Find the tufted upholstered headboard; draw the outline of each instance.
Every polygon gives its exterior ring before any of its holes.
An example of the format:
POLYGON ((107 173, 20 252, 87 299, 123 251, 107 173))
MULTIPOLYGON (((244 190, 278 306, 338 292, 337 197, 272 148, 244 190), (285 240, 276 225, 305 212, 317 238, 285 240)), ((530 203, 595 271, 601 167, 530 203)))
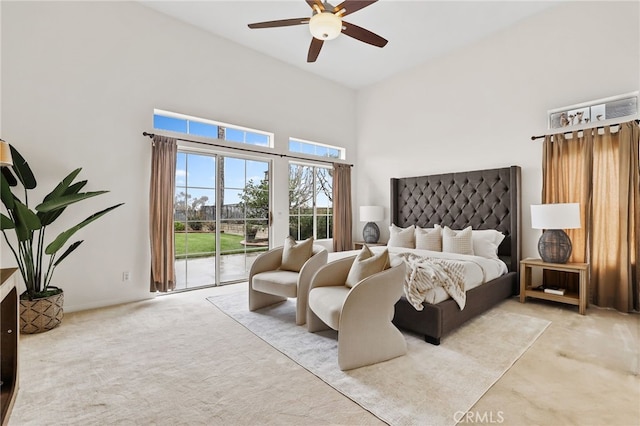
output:
POLYGON ((462 229, 470 225, 475 229, 495 229, 506 235, 497 252, 500 257, 507 265, 510 271, 519 272, 519 263, 521 255, 519 235, 520 231, 520 166, 513 166, 505 168, 441 174, 437 175, 400 178, 391 178, 391 222, 401 227, 416 225, 422 227, 430 227, 437 224, 455 229, 462 229))

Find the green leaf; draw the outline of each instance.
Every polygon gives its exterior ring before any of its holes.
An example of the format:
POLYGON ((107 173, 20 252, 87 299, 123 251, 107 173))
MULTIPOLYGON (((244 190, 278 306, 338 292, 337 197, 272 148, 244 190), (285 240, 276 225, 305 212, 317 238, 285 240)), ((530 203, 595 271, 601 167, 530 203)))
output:
MULTIPOLYGON (((39 216, 44 227, 52 223, 65 211, 66 207, 63 207, 58 209, 44 213, 45 212, 38 212, 38 216, 39 216)), ((87 183, 87 179, 76 183, 72 185, 65 189, 62 195, 77 194, 87 183)), ((43 200, 46 201, 53 198, 52 192, 43 200)))
POLYGON ((61 209, 45 213, 40 212, 36 212, 43 226, 47 226, 54 222, 62 213, 65 209, 61 209))
POLYGON ((96 191, 90 192, 64 195, 54 199, 44 202, 35 207, 37 211, 45 213, 59 209, 80 201, 109 192, 110 191, 96 191))
POLYGON ((55 267, 59 264, 83 242, 85 240, 81 240, 74 243, 70 246, 67 249, 56 261, 54 264, 55 267))
POLYGON ((0 213, 0 229, 3 230, 11 229, 15 228, 15 225, 11 219, 3 214, 0 213))
POLYGON ((48 201, 48 200, 57 198, 65 194, 67 190, 75 178, 81 170, 81 167, 73 171, 58 184, 54 190, 44 197, 43 201, 48 201))
POLYGON ((13 173, 11 171, 9 167, 5 166, 4 165, 1 169, 2 176, 6 179, 10 187, 18 186, 17 185, 17 180, 13 173))
POLYGON ((85 226, 101 217, 110 211, 120 206, 125 203, 122 203, 112 206, 90 216, 77 225, 63 232, 57 236, 55 240, 46 247, 45 252, 48 256, 49 255, 53 254, 60 250, 73 234, 85 226))
POLYGON ((86 185, 88 181, 84 180, 85 181, 80 181, 72 185, 65 191, 65 195, 79 193, 82 188, 86 185))
POLYGON ((10 148, 13 161, 13 170, 19 180, 26 189, 34 189, 37 185, 36 180, 27 162, 15 148, 10 144, 10 148))
POLYGON ((15 207, 13 210, 15 216, 16 234, 19 241, 28 241, 31 237, 31 232, 40 229, 42 226, 38 216, 25 205, 17 199, 14 199, 15 207))
POLYGON ((12 210, 14 207, 14 197, 11 191, 8 181, 5 179, 1 179, 0 186, 1 184, 0 193, 0 197, 2 202, 8 210, 12 210))

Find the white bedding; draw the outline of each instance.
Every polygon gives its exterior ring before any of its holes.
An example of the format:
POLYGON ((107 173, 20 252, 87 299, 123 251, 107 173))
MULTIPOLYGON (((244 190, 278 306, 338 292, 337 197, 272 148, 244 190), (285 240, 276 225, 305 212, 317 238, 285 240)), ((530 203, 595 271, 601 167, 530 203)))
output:
MULTIPOLYGON (((390 254, 395 254, 408 252, 413 253, 419 256, 460 261, 463 266, 465 285, 465 292, 482 284, 492 280, 508 272, 507 265, 502 261, 498 259, 469 255, 464 255, 453 253, 395 247, 374 246, 369 248, 376 253, 388 249, 390 254)), ((425 296, 425 301, 429 303, 435 304, 450 298, 446 291, 442 287, 438 287, 432 290, 429 290, 425 296)), ((354 251, 335 252, 327 254, 329 262, 343 258, 356 255, 360 250, 352 250, 354 251)))

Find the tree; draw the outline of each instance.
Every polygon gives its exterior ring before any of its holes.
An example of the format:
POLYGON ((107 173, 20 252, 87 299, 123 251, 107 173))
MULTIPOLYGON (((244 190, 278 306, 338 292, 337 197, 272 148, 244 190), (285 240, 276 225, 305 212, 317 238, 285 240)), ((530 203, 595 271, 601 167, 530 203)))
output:
POLYGON ((187 195, 182 191, 175 195, 174 206, 175 215, 175 220, 185 221, 187 218, 187 213, 188 209, 187 204, 187 195))
MULTIPOLYGON (((319 193, 324 193, 330 202, 332 202, 332 170, 301 165, 293 164, 289 168, 289 196, 290 220, 290 233, 296 237, 303 238, 313 235, 313 219, 314 197, 319 193), (314 170, 317 175, 314 177, 314 170)), ((251 180, 246 184, 240 197, 241 203, 245 210, 245 215, 248 229, 265 224, 265 219, 269 217, 269 183, 266 178, 257 183, 251 180)), ((327 225, 325 224, 325 234, 327 225)))
MULTIPOLYGON (((304 239, 314 235, 314 203, 321 198, 317 195, 324 194, 331 204, 332 200, 332 169, 299 165, 291 165, 289 171, 289 192, 290 218, 289 222, 290 234, 296 238, 304 239)), ((318 234, 327 235, 327 221, 318 221, 318 234)))
POLYGON ((320 188, 318 189, 326 195, 330 202, 332 202, 332 195, 333 169, 321 168, 317 168, 317 178, 318 184, 320 188))
POLYGON ((182 217, 182 220, 205 220, 205 213, 203 208, 208 200, 208 196, 203 196, 196 198, 192 198, 192 196, 182 191, 175 196, 174 208, 176 212, 176 216, 182 217))
POLYGON ((249 180, 246 184, 241 195, 240 194, 241 203, 245 210, 245 217, 250 218, 267 219, 269 212, 269 184, 267 179, 263 179, 256 185, 253 180, 249 180))
POLYGON ((269 190, 268 181, 265 177, 257 185, 252 179, 247 182, 240 197, 242 206, 244 207, 246 222, 246 237, 248 241, 253 241, 259 228, 264 227, 268 225, 269 209, 269 190))
POLYGON ((289 198, 290 210, 297 210, 303 208, 308 208, 312 207, 314 191, 313 180, 313 168, 311 167, 299 165, 290 165, 289 170, 289 198))
POLYGON ((176 224, 180 222, 188 221, 189 229, 193 231, 201 231, 206 221, 213 219, 211 208, 207 209, 206 204, 209 198, 205 196, 194 198, 191 195, 184 192, 180 192, 175 196, 174 207, 175 214, 174 219, 176 222, 174 225, 174 229, 179 230, 184 227, 176 224))
POLYGON ((194 198, 191 202, 191 206, 190 204, 192 214, 193 214, 195 219, 206 219, 204 210, 203 208, 208 200, 208 196, 200 196, 202 197, 194 198))

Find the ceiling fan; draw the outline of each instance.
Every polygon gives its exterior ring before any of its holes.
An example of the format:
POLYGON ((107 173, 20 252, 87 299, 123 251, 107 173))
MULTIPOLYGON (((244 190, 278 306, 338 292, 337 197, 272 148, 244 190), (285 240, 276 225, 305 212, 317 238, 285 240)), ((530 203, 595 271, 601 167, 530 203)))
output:
POLYGON ((330 3, 319 0, 305 0, 313 10, 312 17, 296 18, 255 23, 247 25, 252 29, 269 28, 309 24, 310 33, 313 37, 308 51, 307 62, 315 62, 325 41, 335 39, 341 33, 374 46, 383 47, 387 44, 387 40, 368 30, 347 22, 342 19, 344 17, 376 2, 377 0, 370 1, 346 0, 334 7, 330 3))

